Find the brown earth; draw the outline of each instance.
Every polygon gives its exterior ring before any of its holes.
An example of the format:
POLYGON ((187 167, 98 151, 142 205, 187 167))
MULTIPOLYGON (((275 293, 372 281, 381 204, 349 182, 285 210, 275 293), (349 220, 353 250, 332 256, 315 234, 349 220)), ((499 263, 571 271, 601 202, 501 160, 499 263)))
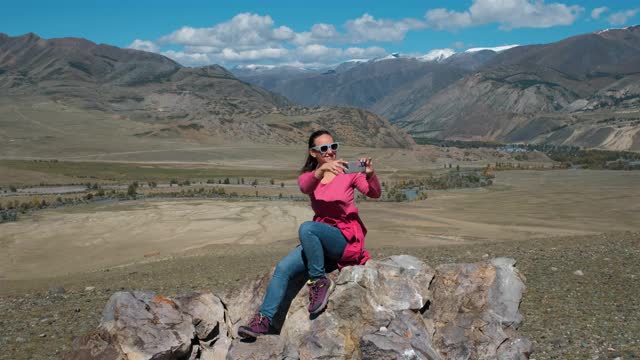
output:
MULTIPOLYGON (((640 268, 636 260, 640 246, 638 173, 603 171, 498 172, 495 185, 485 189, 433 192, 427 201, 407 203, 360 202, 361 214, 370 231, 366 244, 375 258, 402 253, 418 256, 433 266, 444 263, 478 261, 488 257, 507 256, 517 259, 519 268, 527 278, 527 289, 522 306, 526 321, 521 331, 533 338, 537 348, 534 358, 633 358, 640 352, 638 302, 640 268), (584 275, 574 275, 580 269, 584 275)), ((241 285, 245 279, 270 270, 296 243, 295 234, 296 224, 311 215, 303 202, 242 202, 226 203, 205 200, 179 201, 154 201, 84 206, 42 212, 13 224, 0 224, 0 241, 11 255, 2 259, 4 279, 0 283, 0 325, 3 329, 0 345, 5 350, 0 357, 8 359, 45 359, 57 356, 71 345, 71 339, 97 326, 102 308, 112 292, 121 289, 155 290, 166 295, 198 289, 220 290, 241 285), (56 294, 58 286, 65 289, 64 294, 56 294)))

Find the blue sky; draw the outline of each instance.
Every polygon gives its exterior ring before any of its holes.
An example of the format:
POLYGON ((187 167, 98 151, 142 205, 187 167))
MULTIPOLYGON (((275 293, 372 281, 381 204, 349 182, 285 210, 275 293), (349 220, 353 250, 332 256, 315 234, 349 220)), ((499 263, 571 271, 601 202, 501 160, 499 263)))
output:
POLYGON ((194 66, 216 63, 229 67, 245 64, 286 64, 310 67, 320 67, 356 58, 363 59, 378 57, 394 52, 415 56, 425 55, 431 51, 460 52, 472 47, 491 47, 515 44, 521 45, 554 42, 570 36, 613 27, 623 27, 640 23, 640 4, 636 1, 580 1, 504 0, 433 1, 421 0, 371 1, 357 0, 289 1, 244 0, 226 1, 118 1, 46 1, 24 0, 4 5, 0 18, 0 31, 13 36, 33 32, 45 38, 66 37, 83 37, 95 42, 162 53, 186 65, 194 66))

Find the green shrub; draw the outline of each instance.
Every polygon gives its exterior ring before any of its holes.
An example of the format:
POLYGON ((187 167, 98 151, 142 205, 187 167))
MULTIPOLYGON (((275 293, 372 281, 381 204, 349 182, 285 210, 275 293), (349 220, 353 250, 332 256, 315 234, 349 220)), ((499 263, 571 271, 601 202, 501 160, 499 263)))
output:
POLYGON ((133 183, 129 185, 127 191, 127 196, 135 198, 137 194, 137 186, 134 184, 136 183, 133 183))

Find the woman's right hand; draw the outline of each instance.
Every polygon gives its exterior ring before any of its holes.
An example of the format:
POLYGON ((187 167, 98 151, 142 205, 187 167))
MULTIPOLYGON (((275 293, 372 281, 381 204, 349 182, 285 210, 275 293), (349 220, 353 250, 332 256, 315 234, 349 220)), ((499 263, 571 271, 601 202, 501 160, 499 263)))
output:
POLYGON ((326 171, 330 172, 335 175, 342 174, 346 166, 345 166, 347 162, 341 159, 333 160, 325 163, 316 170, 315 174, 318 179, 322 179, 326 171))

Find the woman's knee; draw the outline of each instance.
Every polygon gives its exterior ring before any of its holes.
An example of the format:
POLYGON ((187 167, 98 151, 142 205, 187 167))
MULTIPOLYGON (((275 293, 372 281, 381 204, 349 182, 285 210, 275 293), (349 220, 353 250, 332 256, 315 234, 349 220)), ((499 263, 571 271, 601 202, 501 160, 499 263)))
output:
POLYGON ((280 277, 284 278, 289 279, 291 278, 294 272, 290 265, 286 262, 284 261, 280 261, 276 266, 274 272, 273 277, 280 277))
POLYGON ((305 239, 309 237, 309 235, 313 234, 313 229, 314 227, 317 223, 313 221, 307 221, 303 223, 302 223, 299 228, 299 239, 305 239))

